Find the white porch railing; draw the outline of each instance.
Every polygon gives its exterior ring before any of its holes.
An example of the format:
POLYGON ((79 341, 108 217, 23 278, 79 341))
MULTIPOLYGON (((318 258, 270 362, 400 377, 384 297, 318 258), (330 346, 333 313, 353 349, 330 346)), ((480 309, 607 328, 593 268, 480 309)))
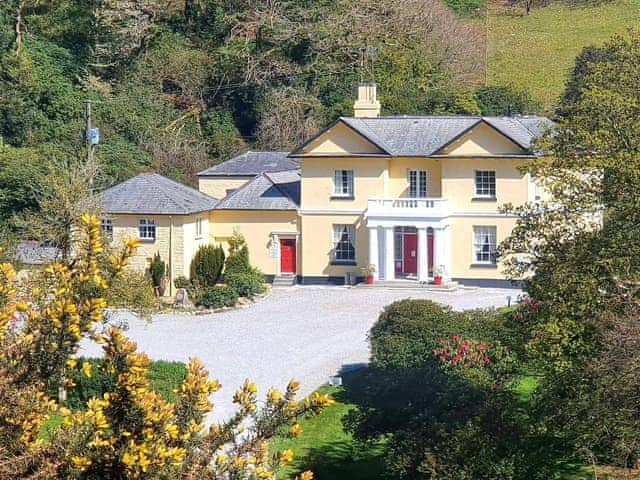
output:
POLYGON ((448 200, 445 198, 403 198, 387 199, 376 198, 368 200, 368 205, 367 216, 390 216, 397 215, 420 216, 444 216, 448 214, 448 200))

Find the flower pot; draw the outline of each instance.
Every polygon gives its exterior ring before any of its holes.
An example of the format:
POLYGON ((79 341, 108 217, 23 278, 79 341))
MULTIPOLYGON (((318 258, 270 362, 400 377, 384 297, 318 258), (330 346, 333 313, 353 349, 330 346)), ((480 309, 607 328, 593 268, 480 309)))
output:
POLYGON ((442 285, 442 276, 435 276, 434 279, 434 284, 437 285, 442 285))
POLYGON ((367 275, 365 278, 366 285, 367 284, 372 284, 374 283, 374 279, 373 275, 367 275))

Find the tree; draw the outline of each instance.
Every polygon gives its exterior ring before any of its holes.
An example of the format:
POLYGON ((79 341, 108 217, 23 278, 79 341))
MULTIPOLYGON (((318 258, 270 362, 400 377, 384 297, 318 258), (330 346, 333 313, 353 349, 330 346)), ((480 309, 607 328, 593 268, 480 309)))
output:
POLYGON ((203 288, 215 286, 220 278, 225 262, 225 256, 224 251, 221 246, 208 245, 200 247, 194 256, 190 266, 190 280, 199 287, 203 288))
MULTIPOLYGON (((208 373, 197 359, 190 360, 187 377, 176 392, 177 401, 167 402, 149 388, 147 373, 150 362, 118 329, 110 328, 103 333, 94 333, 93 338, 104 345, 104 372, 117 378, 113 390, 88 401, 85 409, 73 412, 46 396, 47 384, 63 381, 65 370, 76 369, 90 377, 92 364, 77 362, 78 343, 101 322, 106 304, 102 296, 109 288, 110 282, 125 269, 127 260, 136 248, 136 241, 126 242, 124 250, 104 258, 100 221, 96 216, 83 215, 79 228, 77 255, 71 263, 53 263, 43 270, 45 289, 28 291, 23 298, 17 295, 14 268, 9 264, 0 265, 0 477, 91 479, 235 478, 239 479, 272 478, 274 468, 292 461, 293 455, 290 449, 270 455, 267 440, 285 427, 291 427, 290 434, 295 437, 302 431, 295 420, 302 415, 315 414, 332 401, 325 395, 315 394, 300 402, 294 399, 300 384, 292 380, 285 391, 270 390, 263 408, 258 407, 256 386, 247 380, 235 394, 236 414, 225 422, 205 429, 205 415, 213 409, 208 396, 220 388, 219 383, 208 378, 208 373), (44 442, 40 434, 43 424, 53 414, 64 417, 63 424, 49 433, 50 438, 44 442), (17 330, 11 324, 16 315, 23 319, 23 326, 17 330)), ((311 479, 310 472, 300 478, 311 479)))

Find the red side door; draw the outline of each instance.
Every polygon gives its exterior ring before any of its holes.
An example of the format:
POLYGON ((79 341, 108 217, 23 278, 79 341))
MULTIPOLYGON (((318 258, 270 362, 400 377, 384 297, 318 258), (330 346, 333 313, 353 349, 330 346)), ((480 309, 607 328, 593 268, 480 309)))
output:
POLYGON ((280 239, 280 247, 281 265, 280 269, 281 273, 296 273, 296 243, 295 239, 280 239))
POLYGON ((406 234, 403 236, 404 250, 404 274, 417 274, 417 262, 418 258, 417 251, 417 234, 406 234))

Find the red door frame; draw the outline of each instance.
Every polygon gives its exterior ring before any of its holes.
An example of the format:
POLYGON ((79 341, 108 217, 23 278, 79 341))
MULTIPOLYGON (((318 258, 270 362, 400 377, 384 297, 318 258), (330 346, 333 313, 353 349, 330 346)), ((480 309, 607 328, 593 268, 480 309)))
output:
POLYGON ((403 274, 417 275, 418 259, 418 253, 417 234, 405 233, 403 236, 403 274))
POLYGON ((296 242, 295 239, 280 238, 280 273, 286 273, 295 274, 297 271, 296 242))

